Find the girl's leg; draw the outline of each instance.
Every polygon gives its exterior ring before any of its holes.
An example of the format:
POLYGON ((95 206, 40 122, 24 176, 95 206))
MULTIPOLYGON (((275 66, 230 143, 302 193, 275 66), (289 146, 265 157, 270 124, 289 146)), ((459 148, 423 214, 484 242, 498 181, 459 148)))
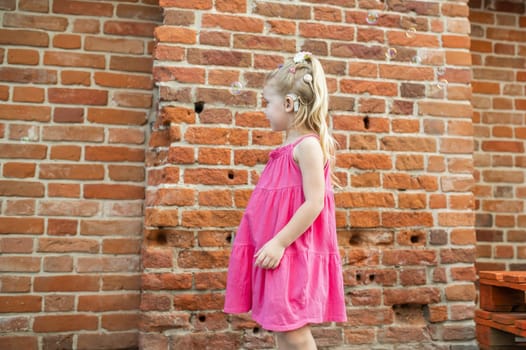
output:
POLYGON ((309 326, 308 325, 298 329, 290 331, 277 333, 277 341, 279 350, 316 350, 317 348, 309 326))

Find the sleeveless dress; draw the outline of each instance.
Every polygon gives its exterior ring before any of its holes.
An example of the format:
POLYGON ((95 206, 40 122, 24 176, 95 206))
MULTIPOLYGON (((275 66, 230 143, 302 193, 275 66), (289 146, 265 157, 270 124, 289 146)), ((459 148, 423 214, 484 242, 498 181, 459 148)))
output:
POLYGON ((314 135, 305 135, 294 142, 277 148, 270 153, 268 162, 252 194, 235 237, 229 263, 224 311, 233 314, 252 311, 252 318, 265 329, 273 331, 290 331, 311 323, 320 323, 332 321, 342 322, 346 321, 346 314, 341 261, 338 249, 335 220, 335 206, 328 164, 324 168, 326 189, 323 209, 312 225, 287 248, 278 267, 274 269, 263 269, 255 265, 254 255, 261 247, 284 227, 305 200, 302 188, 302 178, 300 168, 293 158, 292 149, 306 137, 318 137, 314 135))

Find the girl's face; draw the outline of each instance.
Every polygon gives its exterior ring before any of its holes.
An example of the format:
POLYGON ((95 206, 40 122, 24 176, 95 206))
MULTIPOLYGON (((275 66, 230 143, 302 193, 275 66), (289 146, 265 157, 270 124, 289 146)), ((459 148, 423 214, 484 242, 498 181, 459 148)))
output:
POLYGON ((266 105, 264 111, 266 118, 270 121, 271 127, 273 131, 281 131, 288 130, 293 120, 294 114, 290 105, 291 99, 288 97, 284 97, 280 95, 272 84, 266 84, 263 90, 263 95, 266 105))

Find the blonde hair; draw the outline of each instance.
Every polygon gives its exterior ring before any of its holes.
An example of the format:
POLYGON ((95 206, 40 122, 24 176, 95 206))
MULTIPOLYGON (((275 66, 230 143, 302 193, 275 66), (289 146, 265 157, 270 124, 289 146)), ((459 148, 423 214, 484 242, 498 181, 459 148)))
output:
POLYGON ((319 136, 321 147, 325 160, 329 162, 331 169, 331 174, 334 166, 335 154, 335 141, 330 135, 327 122, 328 114, 328 92, 324 70, 319 60, 308 53, 303 52, 296 55, 293 60, 288 61, 279 68, 271 72, 267 78, 267 82, 273 85, 282 96, 293 94, 297 99, 298 103, 295 118, 293 122, 293 127, 303 127, 319 136))

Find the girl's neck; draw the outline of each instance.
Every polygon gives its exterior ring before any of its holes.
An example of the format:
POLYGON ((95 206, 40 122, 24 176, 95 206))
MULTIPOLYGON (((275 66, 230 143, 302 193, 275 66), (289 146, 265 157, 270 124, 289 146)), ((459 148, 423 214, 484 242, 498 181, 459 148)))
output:
POLYGON ((285 144, 291 143, 293 142, 304 135, 313 134, 313 132, 309 130, 305 129, 291 129, 287 131, 286 134, 285 144))

